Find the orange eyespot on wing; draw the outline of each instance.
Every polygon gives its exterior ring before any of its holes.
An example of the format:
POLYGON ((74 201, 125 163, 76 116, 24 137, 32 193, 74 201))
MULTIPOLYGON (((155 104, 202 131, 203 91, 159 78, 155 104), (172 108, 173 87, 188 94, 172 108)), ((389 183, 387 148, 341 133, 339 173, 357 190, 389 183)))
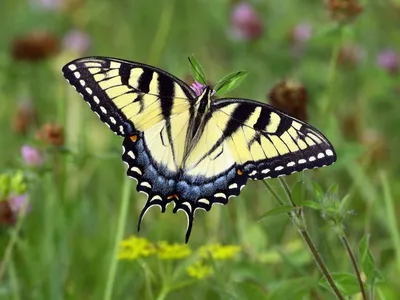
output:
POLYGON ((175 194, 168 196, 167 199, 170 200, 174 199, 179 200, 179 198, 177 194, 175 194))

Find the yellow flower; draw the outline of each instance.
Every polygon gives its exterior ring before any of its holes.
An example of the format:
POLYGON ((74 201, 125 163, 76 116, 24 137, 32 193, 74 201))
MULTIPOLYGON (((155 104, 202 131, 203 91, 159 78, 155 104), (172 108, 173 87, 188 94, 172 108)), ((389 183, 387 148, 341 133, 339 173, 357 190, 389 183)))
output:
POLYGON ((193 277, 200 280, 207 276, 211 275, 213 272, 211 266, 205 264, 200 261, 198 261, 191 265, 187 268, 187 272, 190 277, 193 277))
POLYGON ((153 244, 147 239, 134 236, 121 241, 118 255, 118 259, 134 260, 140 257, 146 257, 154 253, 155 253, 155 248, 153 244))
POLYGON ((167 242, 163 241, 158 243, 157 244, 156 248, 157 250, 157 254, 160 259, 171 260, 182 259, 188 257, 192 252, 188 245, 184 244, 168 244, 167 242))
POLYGON ((210 255, 213 259, 218 260, 225 260, 234 258, 241 250, 241 247, 237 245, 227 245, 223 246, 219 244, 213 244, 211 245, 207 245, 200 248, 199 251, 200 256, 204 258, 208 258, 210 255))

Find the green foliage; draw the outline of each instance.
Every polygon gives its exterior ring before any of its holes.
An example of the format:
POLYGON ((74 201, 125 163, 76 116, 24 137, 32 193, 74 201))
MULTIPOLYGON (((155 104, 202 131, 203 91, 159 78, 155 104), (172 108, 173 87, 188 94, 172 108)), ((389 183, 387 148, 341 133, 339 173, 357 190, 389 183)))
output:
POLYGON ((305 194, 305 187, 304 182, 300 181, 296 182, 292 189, 291 193, 293 201, 297 206, 302 206, 303 201, 305 197, 304 192, 305 194))
POLYGON ((204 85, 208 84, 207 83, 205 73, 202 67, 193 54, 187 59, 189 59, 190 67, 190 71, 194 79, 198 82, 204 85))
POLYGON ((376 267, 374 259, 372 254, 370 250, 369 249, 369 243, 370 235, 365 235, 361 240, 359 244, 358 251, 362 269, 367 279, 367 281, 370 285, 374 285, 376 283, 384 281, 383 275, 381 273, 376 267))
MULTIPOLYGON (((233 72, 226 75, 220 80, 217 83, 214 88, 215 92, 215 96, 221 96, 229 92, 238 87, 243 81, 248 74, 248 72, 244 71, 236 71, 238 72, 233 72)), ((206 76, 204 71, 201 65, 195 57, 192 54, 189 58, 190 68, 191 73, 194 79, 198 82, 204 85, 207 85, 206 76)))
POLYGON ((304 277, 302 278, 290 279, 283 282, 279 284, 277 288, 272 291, 271 295, 267 298, 268 300, 291 299, 301 299, 308 294, 315 285, 316 284, 315 279, 308 277, 304 277))
POLYGON ((23 171, 19 170, 18 170, 12 174, 0 174, 0 201, 3 200, 7 200, 7 198, 11 195, 19 195, 25 193, 27 189, 27 186, 23 171))
MULTIPOLYGON (((343 294, 343 295, 350 296, 354 295, 360 292, 360 289, 356 278, 353 274, 345 273, 333 273, 332 276, 339 289, 343 294)), ((330 289, 330 288, 325 278, 321 278, 320 283, 320 285, 324 286, 326 289, 330 289)))
POLYGON ((313 185, 314 194, 317 201, 312 200, 308 200, 301 202, 302 206, 308 207, 321 212, 322 216, 326 219, 330 221, 336 226, 341 226, 341 225, 348 214, 354 214, 354 211, 348 209, 350 197, 349 193, 340 199, 339 192, 339 188, 338 184, 331 185, 325 194, 321 188, 318 184, 314 182, 313 185))
POLYGON ((247 76, 249 72, 245 71, 236 71, 238 72, 233 72, 228 74, 218 81, 214 88, 216 92, 215 95, 217 96, 221 96, 231 91, 239 86, 247 76))
POLYGON ((270 216, 285 214, 292 212, 294 209, 292 206, 288 205, 281 205, 279 206, 274 208, 270 210, 265 213, 260 217, 259 221, 261 221, 266 218, 270 216))

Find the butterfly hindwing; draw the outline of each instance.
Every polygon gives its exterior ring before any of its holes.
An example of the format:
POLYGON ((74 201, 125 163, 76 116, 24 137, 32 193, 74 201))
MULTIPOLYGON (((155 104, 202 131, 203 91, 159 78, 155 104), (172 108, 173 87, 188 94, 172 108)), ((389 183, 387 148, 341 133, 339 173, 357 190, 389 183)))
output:
POLYGON ((91 108, 109 128, 119 135, 124 136, 136 131, 142 131, 151 127, 164 119, 168 115, 188 110, 192 106, 195 94, 184 82, 164 71, 148 65, 116 59, 101 57, 88 57, 75 60, 64 66, 63 73, 66 79, 74 86, 91 108))
POLYGON ((214 102, 206 120, 206 124, 198 141, 185 162, 183 179, 188 182, 192 182, 195 187, 200 187, 201 192, 192 205, 194 209, 201 208, 209 210, 214 203, 226 204, 230 197, 239 195, 248 178, 254 180, 274 178, 308 169, 326 166, 336 162, 336 155, 333 147, 327 139, 316 129, 310 125, 291 117, 269 105, 245 99, 221 99, 214 102))
MULTIPOLYGON (((171 150, 166 148, 161 142, 163 138, 159 134, 155 134, 153 138, 146 139, 146 132, 133 136, 124 138, 122 159, 128 165, 127 175, 137 180, 137 190, 146 194, 147 198, 146 202, 140 214, 138 224, 138 230, 140 230, 140 225, 145 214, 152 206, 160 206, 161 212, 165 212, 166 206, 173 201, 175 214, 178 210, 183 210, 188 218, 187 228, 186 241, 189 239, 194 217, 195 208, 191 205, 195 203, 179 195, 178 197, 177 187, 180 184, 178 171, 173 166, 172 170, 167 164, 160 163, 160 157, 166 157, 165 162, 173 163, 174 159, 171 150), (158 143, 158 151, 153 150, 154 143, 158 143)), ((162 132, 165 128, 161 126, 155 130, 162 132)), ((172 122, 172 126, 178 125, 172 122)))
MULTIPOLYGON (((122 158, 128 166, 127 175, 137 180, 137 190, 147 194, 148 198, 141 213, 139 220, 139 227, 145 213, 153 206, 159 206, 164 213, 167 205, 172 202, 174 206, 174 213, 180 210, 184 211, 188 219, 186 238, 187 241, 190 234, 195 213, 197 209, 203 209, 209 211, 214 203, 226 204, 231 196, 237 196, 246 183, 248 176, 231 161, 232 165, 226 164, 226 159, 230 159, 228 155, 218 153, 218 148, 211 160, 190 161, 191 156, 185 158, 182 151, 186 145, 187 131, 190 118, 190 112, 171 115, 169 126, 171 133, 172 146, 168 142, 167 128, 164 121, 141 133, 130 137, 125 137, 123 144, 124 152, 122 158)), ((193 152, 195 157, 207 153, 207 147, 221 137, 213 122, 208 122, 195 148, 202 146, 198 151, 193 152)))

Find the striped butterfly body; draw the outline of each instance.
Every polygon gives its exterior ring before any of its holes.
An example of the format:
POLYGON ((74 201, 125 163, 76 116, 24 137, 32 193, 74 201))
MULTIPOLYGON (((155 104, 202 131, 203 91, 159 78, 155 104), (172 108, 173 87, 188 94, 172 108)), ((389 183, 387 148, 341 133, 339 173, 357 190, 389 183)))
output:
POLYGON ((140 215, 138 229, 146 211, 157 204, 163 213, 170 202, 174 204, 174 213, 181 209, 186 213, 188 220, 186 235, 186 243, 191 232, 195 211, 199 209, 210 210, 214 203, 226 204, 230 197, 239 195, 249 178, 255 180, 273 178, 307 169, 329 165, 336 161, 336 154, 331 144, 318 130, 303 122, 295 119, 268 105, 247 99, 212 99, 213 90, 207 86, 198 96, 187 84, 163 70, 144 64, 104 57, 89 57, 75 60, 63 67, 64 77, 74 86, 91 108, 110 129, 124 138, 122 159, 128 166, 127 175, 137 180, 137 190, 148 195, 147 200, 140 215))

